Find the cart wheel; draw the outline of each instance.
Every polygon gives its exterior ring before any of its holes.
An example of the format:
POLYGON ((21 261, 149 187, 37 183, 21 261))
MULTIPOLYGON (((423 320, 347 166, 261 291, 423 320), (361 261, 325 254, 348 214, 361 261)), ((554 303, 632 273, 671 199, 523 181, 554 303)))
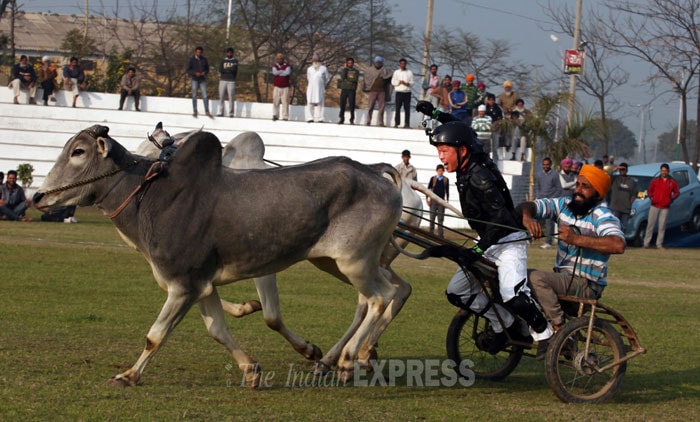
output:
MULTIPOLYGON (((522 347, 508 346, 496 355, 492 355, 485 350, 488 344, 489 337, 493 334, 488 320, 469 311, 459 310, 453 319, 449 327, 446 340, 447 354, 449 358, 455 362, 457 372, 461 366, 461 362, 467 360, 472 362, 473 366, 469 368, 477 379, 496 381, 504 379, 516 368, 522 356, 522 347)), ((470 378, 472 374, 459 374, 465 378, 470 378)))
POLYGON ((554 336, 547 350, 545 369, 547 380, 555 394, 563 401, 569 403, 602 403, 612 398, 619 389, 626 370, 626 362, 613 367, 602 373, 596 372, 596 368, 600 368, 620 359, 625 355, 623 342, 620 335, 608 322, 596 319, 592 330, 588 358, 584 357, 589 318, 579 318, 568 323, 554 336))

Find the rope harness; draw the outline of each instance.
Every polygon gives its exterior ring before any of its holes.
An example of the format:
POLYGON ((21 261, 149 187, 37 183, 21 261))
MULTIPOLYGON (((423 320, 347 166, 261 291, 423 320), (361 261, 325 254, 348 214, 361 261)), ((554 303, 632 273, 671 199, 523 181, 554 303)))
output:
POLYGON ((116 218, 128 205, 133 199, 140 190, 149 185, 152 180, 162 173, 165 168, 167 163, 159 161, 155 161, 157 162, 152 163, 147 172, 142 183, 136 187, 126 199, 122 203, 117 209, 108 215, 109 218, 112 219, 116 218))

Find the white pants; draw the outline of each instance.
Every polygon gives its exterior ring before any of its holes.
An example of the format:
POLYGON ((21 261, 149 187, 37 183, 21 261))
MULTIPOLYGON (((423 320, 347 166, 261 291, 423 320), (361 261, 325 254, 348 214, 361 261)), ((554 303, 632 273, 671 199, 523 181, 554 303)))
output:
POLYGON ((651 206, 649 210, 648 219, 648 223, 644 238, 644 247, 648 247, 651 242, 657 220, 658 220, 658 226, 656 244, 657 247, 662 247, 665 233, 666 222, 669 210, 668 208, 662 209, 651 206))
POLYGON ((235 81, 219 81, 219 105, 218 114, 222 117, 225 113, 225 101, 226 95, 228 95, 229 105, 229 116, 232 117, 234 116, 235 96, 235 81))
MULTIPOLYGON (((520 283, 527 278, 527 234, 523 232, 514 232, 499 240, 499 244, 491 246, 482 255, 496 264, 498 269, 499 291, 504 302, 507 302, 521 292, 530 296, 530 290, 526 282, 520 283)), ((466 274, 459 268, 450 281, 446 290, 446 294, 454 294, 466 300, 476 295, 469 307, 476 313, 482 312, 488 304, 488 299, 481 289, 480 283, 470 274, 466 274)), ((512 314, 499 305, 494 305, 484 315, 491 323, 495 332, 501 332, 503 328, 494 311, 497 310, 506 327, 510 326, 515 319, 512 314)))
POLYGON ((324 103, 323 102, 319 103, 307 103, 305 110, 306 112, 306 121, 313 121, 320 122, 324 121, 324 103))
POLYGON ((281 117, 284 121, 289 119, 289 114, 290 92, 289 87, 282 88, 278 87, 274 87, 273 92, 273 117, 278 118, 280 117, 280 102, 282 106, 281 117))
POLYGON ((80 95, 80 92, 77 78, 69 78, 70 82, 67 86, 64 86, 65 89, 71 91, 74 98, 80 95))
POLYGON ((20 95, 22 89, 28 89, 29 91, 30 99, 32 99, 36 96, 37 85, 35 82, 33 86, 28 87, 24 85, 20 79, 15 79, 10 82, 9 86, 13 91, 14 98, 20 95))

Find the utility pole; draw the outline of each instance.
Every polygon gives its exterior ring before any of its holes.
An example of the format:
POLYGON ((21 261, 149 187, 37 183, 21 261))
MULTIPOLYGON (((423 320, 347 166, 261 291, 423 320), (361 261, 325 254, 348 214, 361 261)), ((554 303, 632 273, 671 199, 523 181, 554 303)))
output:
POLYGON ((645 121, 646 105, 637 104, 640 109, 640 124, 639 139, 640 145, 639 149, 640 151, 641 163, 646 163, 646 156, 645 139, 644 141, 645 135, 645 121))
MULTIPOLYGON (((428 76, 430 47, 432 27, 433 14, 434 4, 434 0, 428 0, 428 6, 426 22, 424 46, 423 64, 423 68, 422 72, 423 76, 422 82, 425 81, 428 76)), ((421 88, 423 86, 423 82, 421 85, 421 88)))
MULTIPOLYGON (((576 82, 576 75, 572 74, 570 78, 567 124, 570 128, 573 123, 575 102, 576 82)), ((582 0, 577 0, 576 9, 574 33, 573 48, 579 50, 580 48, 580 28, 581 20, 582 0)))
POLYGON ((230 26, 231 22, 232 4, 232 0, 229 0, 228 5, 227 23, 226 26, 226 36, 227 46, 229 46, 230 40, 230 26))
POLYGON ((374 0, 369 0, 370 6, 370 42, 369 61, 370 63, 374 63, 373 43, 374 43, 374 0))
POLYGON ((89 15, 89 0, 85 0, 85 27, 84 32, 83 49, 87 43, 88 35, 89 15))

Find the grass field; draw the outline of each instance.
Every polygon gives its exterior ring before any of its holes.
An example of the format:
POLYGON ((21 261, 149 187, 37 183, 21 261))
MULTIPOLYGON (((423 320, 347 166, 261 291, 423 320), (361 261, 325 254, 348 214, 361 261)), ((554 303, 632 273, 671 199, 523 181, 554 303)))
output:
MULTIPOLYGON (((240 386, 241 374, 224 348, 209 337, 196 308, 189 313, 147 369, 138 387, 122 389, 109 386, 104 381, 130 367, 143 349, 146 332, 156 318, 166 294, 158 288, 143 257, 123 244, 109 220, 92 209, 78 210, 79 224, 0 222, 0 246, 2 250, 0 289, 0 420, 371 420, 392 421, 415 420, 696 420, 700 418, 700 338, 697 327, 700 292, 698 250, 684 249, 662 251, 634 249, 612 259, 604 302, 617 309, 631 321, 648 353, 630 361, 621 391, 612 402, 601 405, 565 405, 556 398, 546 382, 542 363, 526 357, 504 382, 478 382, 470 387, 427 387, 287 386, 289 373, 300 377, 312 367, 264 324, 260 313, 228 321, 233 333, 250 355, 259 361, 270 386, 253 392, 240 386)), ((445 359, 445 332, 455 311, 442 294, 455 265, 443 260, 417 261, 401 256, 393 266, 413 287, 412 297, 380 340, 379 359, 445 359)), ((290 327, 326 351, 350 324, 356 303, 356 291, 302 262, 278 276, 283 315, 290 327)), ((248 280, 220 288, 221 296, 235 302, 258 298, 252 282, 248 280)), ((556 252, 531 248, 530 267, 550 268, 556 252)))

